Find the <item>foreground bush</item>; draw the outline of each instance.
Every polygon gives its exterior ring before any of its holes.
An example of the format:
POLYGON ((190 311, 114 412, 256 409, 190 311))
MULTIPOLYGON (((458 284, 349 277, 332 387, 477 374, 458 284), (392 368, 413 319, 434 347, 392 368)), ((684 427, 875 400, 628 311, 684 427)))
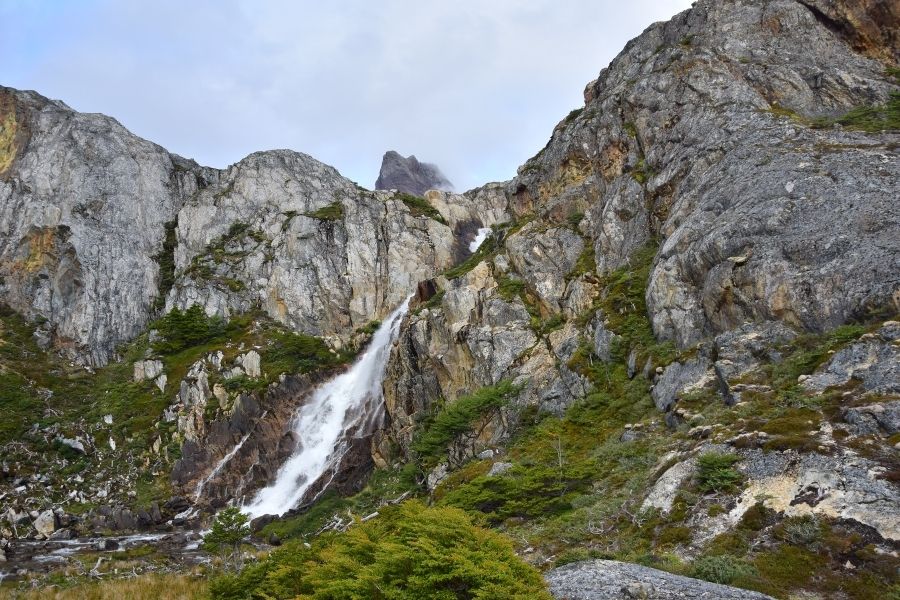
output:
POLYGON ((498 534, 475 526, 464 512, 453 508, 428 508, 415 500, 397 506, 383 508, 380 516, 364 523, 358 523, 345 533, 320 536, 307 548, 298 541, 278 549, 262 562, 248 567, 239 575, 225 575, 210 583, 212 598, 233 600, 249 598, 290 598, 338 600, 421 599, 449 600, 550 599, 538 572, 516 556, 510 543, 498 534))

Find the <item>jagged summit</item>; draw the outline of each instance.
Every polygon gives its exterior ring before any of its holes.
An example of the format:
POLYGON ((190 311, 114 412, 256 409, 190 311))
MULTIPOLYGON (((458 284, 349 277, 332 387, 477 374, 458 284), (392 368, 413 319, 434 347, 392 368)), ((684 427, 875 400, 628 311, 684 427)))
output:
POLYGON ((437 166, 433 164, 420 162, 413 154, 405 158, 396 151, 390 150, 384 154, 378 179, 375 184, 375 188, 381 190, 395 189, 399 191, 417 195, 421 195, 430 190, 452 191, 453 187, 452 183, 446 178, 437 166))

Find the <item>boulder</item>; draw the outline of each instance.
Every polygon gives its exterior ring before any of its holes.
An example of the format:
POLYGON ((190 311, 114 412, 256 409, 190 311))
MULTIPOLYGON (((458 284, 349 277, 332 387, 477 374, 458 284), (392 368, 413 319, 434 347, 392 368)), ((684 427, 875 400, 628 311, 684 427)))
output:
POLYGON ((253 378, 257 378, 261 376, 261 371, 260 364, 261 358, 259 354, 256 350, 250 350, 250 351, 238 357, 238 361, 247 377, 253 378))
POLYGON ((640 565, 609 560, 593 560, 572 563, 548 571, 544 576, 555 600, 753 600, 772 600, 770 596, 759 593, 673 574, 640 565))
POLYGON ((651 393, 658 410, 666 412, 670 411, 680 396, 685 393, 699 388, 712 380, 711 363, 705 356, 700 355, 682 363, 675 362, 667 366, 656 382, 651 393))
POLYGON ((54 512, 48 509, 40 513, 34 521, 33 524, 38 533, 46 538, 50 537, 56 529, 56 516, 54 512))
POLYGON ((138 382, 150 379, 155 379, 163 373, 163 363, 158 360, 141 360, 135 362, 133 366, 133 381, 138 382))

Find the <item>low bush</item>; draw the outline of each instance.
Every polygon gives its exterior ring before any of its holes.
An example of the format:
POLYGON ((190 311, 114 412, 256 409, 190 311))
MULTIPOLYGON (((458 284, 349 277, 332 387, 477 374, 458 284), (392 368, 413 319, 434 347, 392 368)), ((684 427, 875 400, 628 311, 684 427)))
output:
POLYGON ((210 341, 224 332, 225 324, 221 318, 207 316, 203 308, 196 304, 185 310, 176 308, 157 321, 155 326, 163 339, 155 344, 154 348, 159 352, 166 354, 174 353, 188 347, 198 345, 210 341))
POLYGON ((742 478, 741 474, 731 467, 741 459, 737 455, 714 452, 710 452, 701 455, 698 459, 698 471, 697 475, 698 487, 702 492, 722 492, 734 490, 742 478))
POLYGON ((715 556, 705 556, 696 560, 693 565, 692 576, 707 581, 720 584, 731 584, 740 578, 753 576, 756 572, 753 567, 741 559, 728 555, 719 555, 715 556))
POLYGON ((412 447, 420 461, 426 466, 432 466, 438 462, 441 455, 458 436, 469 431, 476 421, 507 403, 517 393, 518 388, 508 381, 504 381, 492 386, 483 388, 472 394, 461 397, 454 402, 442 408, 430 421, 422 432, 415 437, 412 447))
POLYGON ((241 574, 221 576, 210 583, 211 597, 218 600, 254 598, 343 599, 431 598, 441 600, 495 599, 550 599, 539 573, 516 556, 511 543, 498 534, 478 527, 461 511, 450 507, 429 508, 417 501, 409 501, 399 505, 383 508, 379 517, 352 526, 346 533, 321 535, 308 547, 298 542, 292 542, 275 551, 258 564, 249 566, 241 574))

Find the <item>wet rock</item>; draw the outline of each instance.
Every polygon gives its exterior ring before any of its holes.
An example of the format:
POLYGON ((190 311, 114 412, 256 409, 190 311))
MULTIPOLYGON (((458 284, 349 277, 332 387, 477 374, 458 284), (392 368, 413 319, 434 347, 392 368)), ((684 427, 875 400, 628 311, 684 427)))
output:
POLYGON ((279 516, 275 515, 262 515, 262 516, 252 519, 249 524, 251 531, 255 532, 259 532, 267 525, 277 520, 279 516))
POLYGON ((187 510, 192 506, 189 500, 180 496, 176 496, 167 501, 163 506, 166 511, 172 513, 181 513, 187 510))
POLYGON ((67 540, 72 539, 76 537, 73 531, 69 529, 58 529, 48 536, 48 540, 67 540))
POLYGON ((643 599, 664 600, 706 600, 714 598, 720 600, 773 600, 768 595, 681 576, 639 565, 607 560, 592 560, 573 563, 547 571, 545 577, 553 597, 559 600, 639 600, 643 599))
POLYGON ((110 539, 101 539, 96 542, 94 546, 97 551, 115 551, 120 548, 120 544, 116 540, 110 539))

